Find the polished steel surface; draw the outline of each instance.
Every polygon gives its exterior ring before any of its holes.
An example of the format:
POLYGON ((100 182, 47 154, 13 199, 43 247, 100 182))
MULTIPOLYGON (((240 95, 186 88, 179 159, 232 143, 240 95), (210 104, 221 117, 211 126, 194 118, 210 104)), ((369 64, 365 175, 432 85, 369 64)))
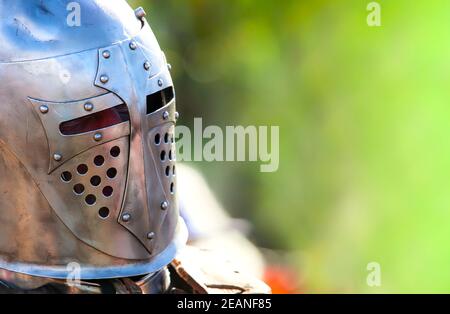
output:
POLYGON ((109 45, 118 41, 133 37, 140 31, 141 21, 137 19, 134 12, 124 0, 79 0, 75 1, 33 0, 1 0, 0 5, 0 41, 2 45, 0 52, 0 62, 12 62, 33 60, 65 55, 109 45), (79 4, 80 26, 72 26, 67 24, 67 19, 71 20, 69 14, 78 8, 69 5, 70 2, 79 4))
POLYGON ((147 114, 146 95, 152 94, 156 91, 172 86, 172 81, 166 65, 165 57, 159 49, 155 49, 157 43, 155 37, 144 35, 150 32, 148 25, 145 25, 141 33, 133 39, 100 49, 98 53, 99 64, 95 82, 97 86, 104 88, 119 96, 127 104, 131 103, 135 105, 129 107, 131 128, 130 141, 130 160, 133 160, 128 169, 129 180, 121 216, 127 213, 131 217, 125 221, 120 219, 120 223, 136 236, 147 249, 151 253, 159 251, 166 246, 172 237, 178 214, 177 210, 178 206, 176 196, 170 191, 176 189, 175 176, 173 172, 167 176, 165 172, 167 167, 173 168, 175 159, 175 153, 173 140, 174 136, 175 116, 176 109, 174 99, 163 107, 153 113, 147 114), (152 60, 152 67, 148 72, 141 66, 147 60, 152 60), (163 202, 169 202, 170 210, 165 210, 160 207, 163 202), (162 141, 157 144, 154 140, 158 133, 162 141), (106 50, 110 52, 110 58, 104 58, 103 54, 106 50), (155 231, 155 237, 148 239, 147 234, 155 231), (102 82, 102 76, 108 76, 108 82, 102 82), (164 112, 169 112, 169 116, 165 120, 164 112), (162 81, 166 82, 160 87, 162 81))
MULTIPOLYGON (((102 266, 95 265, 97 261, 95 256, 91 257, 92 262, 89 264, 84 264, 80 273, 80 278, 88 280, 93 279, 102 279, 119 278, 151 274, 156 272, 169 264, 173 260, 175 255, 184 248, 187 238, 187 229, 183 220, 180 218, 180 222, 177 226, 177 237, 161 252, 151 260, 147 261, 122 261, 123 264, 118 263, 118 260, 112 259, 115 263, 110 262, 102 266)), ((41 277, 45 277, 59 279, 66 279, 70 276, 70 272, 65 265, 46 265, 16 262, 6 262, 0 260, 0 267, 17 273, 41 277)))
POLYGON ((111 278, 139 275, 157 271, 170 262, 187 238, 183 225, 179 218, 176 191, 174 130, 176 119, 175 98, 170 100, 154 112, 147 112, 147 96, 173 86, 166 60, 143 14, 137 14, 122 0, 77 0, 81 8, 81 23, 79 27, 71 27, 65 24, 67 13, 65 1, 20 1, 0 0, 0 38, 2 45, 0 52, 0 177, 0 268, 40 277, 61 278, 68 275, 67 264, 73 262, 81 264, 81 279, 111 278), (124 103, 130 116, 128 120, 105 127, 68 135, 60 131, 61 123, 97 114, 124 103))
POLYGON ((101 143, 106 143, 114 139, 129 135, 130 131, 130 127, 128 122, 123 122, 107 128, 83 133, 78 135, 68 136, 63 135, 59 130, 61 123, 92 114, 122 104, 122 100, 118 97, 111 93, 81 101, 59 103, 48 101, 42 101, 30 98, 30 100, 41 121, 43 127, 49 144, 49 174, 62 164, 65 160, 69 160, 75 156, 99 144, 94 137, 100 130, 102 135, 101 143), (57 152, 62 155, 62 159, 57 162, 51 157, 57 152), (47 108, 43 113, 41 107, 47 108), (92 107, 90 110, 86 111, 86 104, 88 109, 92 107))

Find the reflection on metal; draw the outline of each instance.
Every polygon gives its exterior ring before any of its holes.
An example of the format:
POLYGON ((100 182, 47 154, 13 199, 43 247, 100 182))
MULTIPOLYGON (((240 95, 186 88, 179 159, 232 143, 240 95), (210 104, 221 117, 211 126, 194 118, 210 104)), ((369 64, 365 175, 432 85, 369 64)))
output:
POLYGON ((146 17, 146 13, 144 9, 141 7, 139 7, 135 9, 135 16, 140 20, 141 20, 146 17))
MULTIPOLYGON (((185 240, 186 235, 179 221, 177 196, 170 190, 175 183, 175 176, 166 176, 166 168, 174 164, 175 144, 170 141, 156 145, 154 140, 157 133, 162 139, 174 137, 176 109, 174 100, 151 114, 147 114, 146 96, 173 85, 164 56, 141 11, 134 12, 124 1, 107 2, 96 0, 80 0, 87 21, 79 27, 67 27, 61 26, 67 15, 64 2, 31 0, 19 2, 10 8, 0 1, 0 12, 9 11, 0 21, 0 40, 4 43, 0 52, 0 155, 0 207, 3 213, 0 217, 0 268, 25 274, 53 278, 65 278, 68 274, 65 265, 75 261, 81 265, 81 279, 114 278, 154 273, 169 263, 185 240), (125 103, 130 120, 77 134, 65 135, 59 130, 62 123, 92 115, 125 103), (29 11, 43 14, 30 15, 29 11), (168 204, 161 210, 163 201, 168 204)), ((112 118, 106 114, 103 119, 112 118)))
POLYGON ((110 56, 110 52, 107 50, 106 50, 102 52, 102 56, 106 59, 108 59, 110 56))
POLYGON ((89 112, 93 110, 94 108, 93 104, 89 102, 84 105, 84 109, 89 112))
MULTIPOLYGON (((177 227, 177 235, 168 247, 151 260, 147 261, 132 262, 122 265, 97 266, 93 263, 89 265, 84 265, 81 270, 81 279, 91 280, 92 279, 104 279, 128 277, 150 274, 154 273, 161 269, 172 261, 174 257, 185 245, 187 238, 187 230, 184 222, 181 218, 177 227)), ((28 263, 12 262, 0 261, 0 268, 6 269, 10 271, 22 274, 40 277, 46 277, 58 279, 67 279, 70 273, 67 269, 66 265, 40 265, 28 263)))
POLYGON ((168 142, 161 145, 156 145, 155 140, 156 135, 174 137, 175 125, 175 99, 156 111, 147 115, 147 109, 146 96, 173 85, 171 79, 163 60, 161 52, 148 49, 154 39, 149 36, 138 36, 132 39, 99 50, 99 62, 95 84, 106 89, 120 97, 126 104, 135 104, 129 107, 131 129, 130 140, 130 160, 134 161, 129 164, 128 173, 129 180, 121 216, 128 213, 132 218, 127 221, 119 220, 121 224, 136 236, 151 254, 160 249, 173 235, 176 220, 178 207, 176 195, 170 193, 170 184, 176 184, 174 176, 169 178, 165 176, 165 166, 173 166, 174 162, 160 156, 175 152, 175 144, 168 142), (154 65, 148 72, 143 69, 142 63, 146 60, 151 60, 154 65), (108 59, 101 58, 101 53, 105 50, 110 51, 112 56, 108 59), (161 203, 166 200, 170 203, 166 211, 160 211, 161 203), (102 73, 108 73, 109 80, 105 85, 101 81, 102 73), (147 235, 150 231, 155 233, 154 241, 148 241, 147 235), (158 86, 162 76, 167 85, 158 86), (163 116, 163 112, 169 112, 166 120, 163 116))

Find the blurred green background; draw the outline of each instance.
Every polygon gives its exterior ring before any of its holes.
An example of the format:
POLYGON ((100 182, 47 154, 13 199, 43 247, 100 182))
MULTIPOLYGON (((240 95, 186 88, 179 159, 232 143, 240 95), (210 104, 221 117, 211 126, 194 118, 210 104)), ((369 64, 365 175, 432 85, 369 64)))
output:
POLYGON ((381 6, 382 27, 368 27, 366 6, 370 1, 355 0, 277 1, 233 0, 129 0, 132 6, 145 6, 148 19, 173 68, 178 104, 182 117, 179 124, 192 125, 194 117, 203 117, 204 125, 280 125, 280 169, 274 173, 259 173, 259 163, 194 163, 207 177, 212 188, 233 216, 247 218, 254 224, 252 239, 262 247, 289 252, 289 261, 296 267, 303 292, 450 292, 450 193, 449 188, 450 166, 450 1, 442 0, 427 1, 387 0, 377 1, 381 6), (370 261, 381 264, 382 286, 375 288, 366 285, 367 265, 370 261))

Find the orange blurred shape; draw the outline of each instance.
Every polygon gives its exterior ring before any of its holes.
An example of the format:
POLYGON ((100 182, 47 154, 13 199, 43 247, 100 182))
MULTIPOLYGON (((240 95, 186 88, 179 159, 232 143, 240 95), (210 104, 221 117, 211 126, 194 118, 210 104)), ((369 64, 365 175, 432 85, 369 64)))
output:
POLYGON ((300 289, 298 279, 298 275, 294 271, 287 267, 275 266, 267 266, 264 272, 264 282, 270 286, 273 294, 296 294, 300 293, 300 289))

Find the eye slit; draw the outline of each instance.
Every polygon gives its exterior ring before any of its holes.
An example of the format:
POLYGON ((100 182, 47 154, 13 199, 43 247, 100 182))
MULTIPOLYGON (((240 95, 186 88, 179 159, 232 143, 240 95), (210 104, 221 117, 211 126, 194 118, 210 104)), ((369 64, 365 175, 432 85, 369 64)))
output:
POLYGON ((128 107, 124 104, 122 104, 117 106, 88 115, 75 119, 68 121, 62 122, 59 127, 60 130, 63 135, 75 135, 89 132, 101 129, 115 125, 130 120, 129 116, 128 107))
POLYGON ((147 96, 147 114, 150 114, 160 109, 169 103, 174 97, 174 91, 173 87, 169 87, 164 89, 147 96))

